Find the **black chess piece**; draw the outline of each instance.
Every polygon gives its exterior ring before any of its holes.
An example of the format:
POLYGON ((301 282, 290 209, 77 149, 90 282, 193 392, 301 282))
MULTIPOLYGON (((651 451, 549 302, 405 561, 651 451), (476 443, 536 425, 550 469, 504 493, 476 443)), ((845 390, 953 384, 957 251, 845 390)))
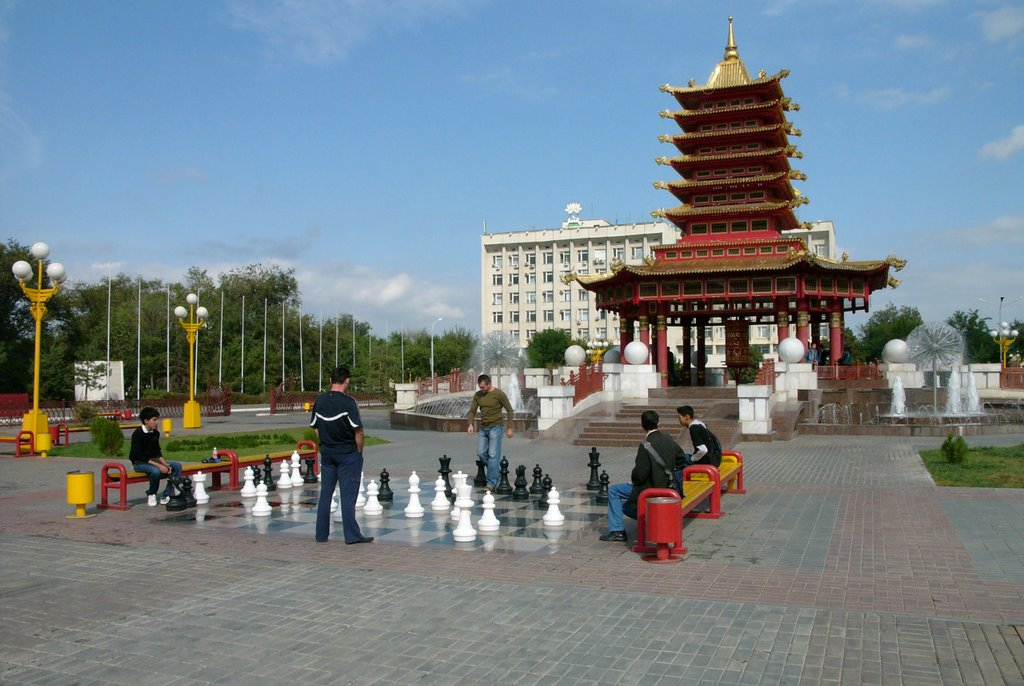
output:
POLYGON ((444 454, 439 460, 441 467, 438 472, 443 478, 445 486, 445 496, 450 502, 454 500, 454 494, 450 478, 451 471, 450 466, 451 458, 444 454))
POLYGON ((272 473, 272 460, 267 454, 263 462, 264 462, 264 482, 267 488, 268 492, 273 492, 277 490, 277 486, 272 473))
POLYGON ((543 508, 547 508, 549 504, 548 501, 548 495, 553 486, 553 482, 549 474, 545 474, 543 480, 542 479, 543 492, 540 499, 538 500, 538 504, 543 508))
POLYGON ((487 486, 486 466, 486 462, 480 459, 476 459, 477 473, 473 482, 474 486, 479 487, 483 487, 487 486))
POLYGON ((380 484, 378 496, 378 500, 381 502, 392 502, 394 498, 393 492, 389 484, 390 477, 389 473, 385 467, 380 474, 380 484))
POLYGON ((197 503, 194 493, 193 481, 190 477, 186 476, 181 479, 181 487, 187 508, 195 507, 197 503))
POLYGON ((317 483, 317 476, 315 472, 315 467, 316 457, 311 456, 303 458, 306 466, 305 471, 305 475, 303 479, 303 484, 313 484, 317 483))
POLYGON ((262 477, 263 473, 261 468, 257 465, 252 465, 251 469, 252 467, 254 477, 253 482, 253 486, 256 487, 262 482, 262 477))
POLYGON ((502 457, 500 464, 499 480, 494 490, 495 494, 500 495, 509 495, 513 493, 513 489, 508 480, 509 468, 509 463, 506 457, 502 457))
POLYGON ((542 478, 543 472, 539 465, 535 465, 535 467, 532 471, 533 479, 532 483, 529 489, 529 493, 533 495, 540 495, 543 491, 542 478))
POLYGON ((602 470, 599 480, 599 489, 596 495, 596 504, 607 504, 609 499, 609 485, 610 479, 606 471, 602 470))
POLYGON ((515 487, 512 493, 512 501, 527 501, 530 497, 530 493, 527 488, 526 465, 519 465, 516 469, 516 477, 514 483, 515 487))
POLYGON ((601 465, 599 461, 599 453, 595 447, 593 447, 589 454, 590 459, 588 465, 590 468, 590 477, 586 487, 588 491, 597 491, 600 487, 600 483, 597 470, 601 465))
POLYGON ((182 511, 187 508, 187 503, 182 490, 181 481, 181 477, 170 477, 168 480, 172 490, 172 493, 166 506, 166 510, 170 512, 182 511))

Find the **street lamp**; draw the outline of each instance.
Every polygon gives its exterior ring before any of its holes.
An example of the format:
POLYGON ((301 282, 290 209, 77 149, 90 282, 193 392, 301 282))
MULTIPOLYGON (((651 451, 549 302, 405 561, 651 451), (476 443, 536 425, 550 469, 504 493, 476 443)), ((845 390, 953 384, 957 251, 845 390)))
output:
POLYGON ((437 390, 437 385, 434 364, 434 326, 443 319, 439 317, 432 323, 431 327, 430 340, 431 346, 430 367, 432 387, 432 391, 436 396, 437 390))
POLYGON ((30 302, 30 309, 35 322, 34 366, 33 391, 33 408, 23 416, 22 430, 33 432, 35 448, 44 458, 51 447, 51 438, 48 425, 48 416, 39 410, 40 360, 41 322, 47 310, 46 303, 60 290, 60 286, 66 279, 66 270, 62 264, 54 262, 49 264, 45 270, 52 285, 48 288, 43 288, 43 262, 49 255, 49 246, 43 242, 38 242, 31 246, 31 254, 38 262, 38 277, 36 286, 26 285, 34 276, 32 265, 22 260, 16 261, 12 266, 12 271, 22 290, 30 302))
POLYGON ((1007 354, 1008 350, 1015 342, 1019 335, 1019 331, 1015 329, 1011 330, 1008 322, 1002 321, 998 330, 991 330, 989 334, 1000 349, 1001 361, 1002 367, 1006 367, 1007 354))
POLYGON ((180 305, 175 308, 174 313, 183 329, 185 330, 189 347, 189 400, 185 403, 183 413, 183 427, 186 429, 201 428, 200 404, 194 399, 194 387, 195 364, 194 362, 196 333, 208 317, 208 310, 204 307, 196 307, 200 298, 194 293, 189 293, 186 298, 188 309, 180 305))

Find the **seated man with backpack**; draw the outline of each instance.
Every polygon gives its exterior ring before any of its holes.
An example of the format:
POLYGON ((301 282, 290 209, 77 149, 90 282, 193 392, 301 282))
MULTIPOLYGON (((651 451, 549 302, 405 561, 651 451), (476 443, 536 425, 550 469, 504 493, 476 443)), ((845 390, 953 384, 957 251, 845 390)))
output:
POLYGON ((645 410, 641 416, 641 424, 647 435, 639 447, 629 483, 620 483, 610 486, 608 504, 608 533, 599 537, 601 541, 627 542, 627 537, 624 528, 623 515, 636 519, 638 497, 642 491, 648 488, 680 488, 676 474, 686 464, 687 456, 680 446, 666 433, 658 430, 660 417, 654 410, 645 410))
POLYGON ((685 405, 677 408, 679 423, 688 429, 690 438, 694 448, 694 453, 688 457, 686 465, 697 464, 707 464, 717 468, 721 466, 722 450, 719 440, 704 422, 695 418, 692 406, 685 405))

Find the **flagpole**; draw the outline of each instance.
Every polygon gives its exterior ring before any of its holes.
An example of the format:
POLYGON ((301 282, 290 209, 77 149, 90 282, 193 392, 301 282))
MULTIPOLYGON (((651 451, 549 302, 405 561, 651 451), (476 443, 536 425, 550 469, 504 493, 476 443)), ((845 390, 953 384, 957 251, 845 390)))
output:
POLYGON ((244 380, 245 358, 245 295, 242 293, 241 300, 241 353, 240 374, 241 378, 240 387, 240 392, 244 395, 244 380))

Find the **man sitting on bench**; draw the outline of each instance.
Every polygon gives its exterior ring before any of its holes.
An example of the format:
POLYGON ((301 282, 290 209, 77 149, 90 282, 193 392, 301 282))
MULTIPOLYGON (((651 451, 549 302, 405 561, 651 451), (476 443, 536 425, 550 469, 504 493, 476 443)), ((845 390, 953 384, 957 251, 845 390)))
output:
POLYGON ((608 504, 608 533, 599 537, 601 541, 627 542, 627 537, 624 528, 623 515, 635 519, 637 515, 637 503, 640 493, 647 488, 668 488, 669 479, 667 474, 651 451, 652 448, 667 468, 677 471, 683 468, 687 457, 681 447, 667 434, 658 430, 659 416, 654 410, 645 410, 641 416, 641 424, 647 435, 639 447, 631 475, 631 483, 620 483, 610 486, 608 504))
MULTIPOLYGON (((147 474, 149 478, 149 486, 147 493, 149 506, 156 506, 158 503, 156 494, 159 486, 160 479, 165 476, 180 477, 182 469, 181 463, 166 461, 162 454, 159 442, 160 431, 157 427, 159 413, 154 407, 144 407, 139 414, 141 426, 132 433, 129 457, 135 470, 147 474)), ((165 505, 169 500, 173 489, 169 480, 159 503, 165 505)))

